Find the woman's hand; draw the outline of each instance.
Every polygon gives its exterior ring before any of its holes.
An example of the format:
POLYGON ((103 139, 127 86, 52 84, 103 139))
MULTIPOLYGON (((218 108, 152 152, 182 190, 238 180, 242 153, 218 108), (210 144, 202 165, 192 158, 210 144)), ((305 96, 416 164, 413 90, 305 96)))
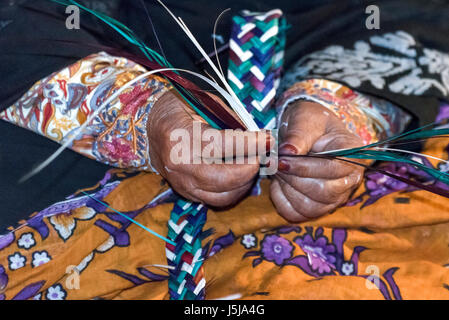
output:
MULTIPOLYGON (((258 173, 259 165, 256 155, 253 151, 248 151, 248 144, 257 144, 259 140, 265 146, 270 136, 265 133, 252 134, 246 142, 244 150, 236 150, 235 139, 224 139, 225 131, 213 129, 190 108, 184 102, 176 92, 168 91, 156 102, 151 111, 147 129, 150 143, 150 155, 152 166, 167 180, 174 190, 186 198, 196 202, 200 202, 216 207, 224 207, 232 205, 245 196, 253 184, 258 173), (244 164, 205 163, 202 155, 206 148, 211 148, 211 143, 217 150, 221 150, 220 154, 214 156, 215 160, 224 157, 225 150, 233 150, 236 157, 244 157, 244 164), (183 163, 178 164, 172 159, 175 146, 180 144, 179 136, 174 139, 170 138, 175 129, 179 133, 185 132, 190 150, 187 164, 183 163), (200 126, 202 134, 205 130, 213 136, 220 137, 219 141, 199 141, 199 148, 193 148, 194 130, 194 121, 198 121, 195 125, 200 126)), ((244 135, 244 131, 233 131, 235 136, 244 135)))
POLYGON ((279 170, 271 184, 271 197, 280 215, 291 222, 300 222, 316 218, 332 211, 346 202, 353 191, 361 183, 364 169, 359 166, 340 161, 315 158, 293 157, 282 157, 282 155, 305 155, 311 152, 315 153, 332 150, 357 147, 363 145, 362 140, 357 136, 349 132, 337 117, 324 107, 317 103, 305 101, 299 101, 289 106, 283 115, 280 129, 279 170))

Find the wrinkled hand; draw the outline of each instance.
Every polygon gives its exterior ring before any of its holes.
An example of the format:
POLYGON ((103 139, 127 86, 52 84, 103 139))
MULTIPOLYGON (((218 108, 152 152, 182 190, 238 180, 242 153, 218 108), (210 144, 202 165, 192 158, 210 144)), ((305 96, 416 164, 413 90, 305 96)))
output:
MULTIPOLYGON (((292 222, 300 222, 316 218, 332 211, 346 202, 351 194, 360 183, 362 179, 363 171, 362 167, 337 160, 297 157, 279 157, 279 170, 272 181, 271 186, 271 198, 280 215, 292 222)), ((279 155, 292 154, 303 155, 337 149, 358 147, 364 144, 359 137, 349 132, 338 118, 324 107, 314 102, 300 101, 289 106, 283 115, 281 122, 279 155)))
MULTIPOLYGON (((239 200, 244 197, 253 184, 260 168, 255 154, 249 154, 248 143, 258 143, 257 139, 262 139, 262 143, 266 144, 271 137, 265 133, 259 133, 248 139, 242 154, 238 154, 235 145, 235 139, 230 141, 224 139, 224 131, 214 129, 210 126, 190 108, 186 104, 175 92, 169 91, 156 102, 151 111, 147 127, 150 144, 150 154, 152 166, 161 174, 178 193, 190 200, 207 204, 216 207, 225 207, 234 204, 239 200), (246 162, 242 164, 208 163, 194 164, 193 159, 200 159, 203 151, 206 147, 210 148, 211 143, 224 153, 227 147, 234 149, 234 155, 245 158, 246 162), (180 164, 173 163, 170 155, 175 145, 180 143, 180 140, 171 141, 170 136, 174 129, 185 129, 190 138, 190 157, 189 164, 180 163, 180 164), (199 151, 193 148, 193 121, 201 121, 201 132, 208 131, 217 134, 221 137, 220 141, 212 140, 200 143, 199 151)), ((223 154, 213 155, 217 158, 222 158, 223 154)), ((243 134, 243 131, 233 132, 237 135, 243 134)), ((212 97, 218 101, 217 97, 212 97)))

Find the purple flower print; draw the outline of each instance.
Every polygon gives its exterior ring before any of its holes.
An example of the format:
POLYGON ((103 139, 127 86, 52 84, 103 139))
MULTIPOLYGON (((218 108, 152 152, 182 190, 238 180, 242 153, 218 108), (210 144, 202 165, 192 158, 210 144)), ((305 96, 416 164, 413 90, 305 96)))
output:
MULTIPOLYGON (((377 172, 367 175, 366 187, 370 192, 370 196, 376 196, 382 194, 406 189, 409 185, 404 182, 397 180, 377 172)), ((393 172, 398 175, 403 177, 407 177, 407 171, 406 167, 400 167, 399 170, 388 170, 389 172, 393 172)))
POLYGON ((218 238, 214 241, 210 250, 208 250, 208 246, 205 246, 206 250, 204 251, 208 252, 207 256, 210 257, 214 255, 225 248, 230 246, 231 245, 235 242, 236 238, 233 232, 230 229, 229 233, 223 236, 218 238))
POLYGON ((144 268, 137 268, 138 272, 142 275, 146 277, 148 279, 143 279, 135 275, 131 274, 118 270, 105 270, 108 272, 112 274, 114 274, 122 278, 131 282, 136 286, 143 285, 141 284, 152 282, 166 281, 169 278, 168 275, 158 274, 152 272, 144 268))
POLYGON ((311 269, 321 275, 331 273, 335 268, 335 261, 336 263, 335 252, 336 250, 334 245, 329 243, 326 237, 322 233, 322 229, 318 228, 315 233, 315 240, 312 235, 312 234, 308 232, 302 237, 296 237, 294 240, 301 248, 307 256, 309 265, 310 265, 311 269))
POLYGON ((241 243, 246 249, 248 249, 256 247, 257 243, 257 237, 253 234, 246 234, 242 236, 241 243))
POLYGON ((43 281, 36 282, 29 285, 22 289, 17 295, 12 298, 12 300, 26 300, 31 298, 37 295, 42 287, 43 287, 45 283, 44 279, 43 281))
POLYGON ((51 257, 48 253, 46 250, 40 252, 38 251, 34 252, 32 255, 32 266, 33 268, 38 267, 51 261, 51 257))
MULTIPOLYGON (((366 190, 363 194, 347 203, 347 206, 352 206, 362 202, 365 196, 368 196, 368 198, 361 207, 362 208, 372 204, 381 198, 389 194, 400 191, 409 192, 417 190, 417 188, 406 183, 395 179, 378 172, 374 172, 366 174, 365 184, 366 190)), ((398 162, 385 162, 379 167, 383 170, 394 174, 404 178, 422 182, 433 182, 437 184, 439 183, 426 172, 408 163, 398 162)), ((429 168, 433 168, 432 164, 425 158, 415 156, 410 159, 421 163, 429 168)))
POLYGON ((260 243, 261 250, 247 251, 242 258, 255 257, 252 263, 253 269, 264 261, 274 262, 277 266, 295 266, 311 277, 318 279, 330 276, 345 276, 360 277, 379 284, 378 288, 386 300, 392 299, 389 291, 389 287, 393 294, 393 299, 401 299, 401 294, 399 288, 395 282, 393 275, 400 268, 394 267, 390 268, 383 274, 383 278, 376 276, 359 274, 359 260, 360 254, 368 249, 362 246, 356 246, 352 248, 350 258, 344 252, 344 246, 348 236, 347 230, 340 228, 332 229, 332 235, 329 239, 325 236, 322 228, 305 227, 306 231, 302 236, 298 236, 293 240, 301 249, 305 254, 296 255, 292 258, 292 254, 299 249, 293 249, 293 243, 279 235, 279 233, 301 232, 302 228, 291 226, 287 226, 270 230, 277 233, 266 234, 264 239, 260 243))
POLYGON ((436 118, 436 122, 440 122, 444 120, 449 119, 449 105, 445 103, 442 103, 440 106, 438 114, 436 118))
POLYGON ((14 233, 12 232, 10 232, 4 235, 0 235, 0 250, 1 250, 7 247, 14 241, 15 237, 14 233))
POLYGON ((67 296, 67 293, 60 284, 56 284, 56 285, 49 287, 46 294, 46 298, 49 300, 65 300, 67 296))
MULTIPOLYGON (((366 189, 370 196, 370 198, 377 199, 393 192, 399 191, 407 189, 409 185, 403 182, 390 177, 378 172, 374 172, 366 175, 366 184, 365 182, 366 189)), ((387 163, 389 164, 381 168, 384 170, 390 172, 402 177, 407 178, 411 178, 406 166, 393 163, 387 163)))
POLYGON ((261 244, 261 251, 262 255, 265 260, 274 262, 275 264, 279 266, 283 264, 285 260, 289 259, 292 255, 293 247, 291 243, 286 239, 277 235, 269 235, 265 236, 261 244))
POLYGON ((343 263, 341 269, 341 273, 348 276, 348 275, 352 275, 354 272, 354 264, 350 261, 348 261, 343 263))
MULTIPOLYGON (((378 283, 378 288, 386 300, 391 300, 392 298, 388 289, 390 288, 393 294, 393 299, 402 299, 399 288, 395 282, 393 275, 400 268, 394 267, 390 268, 383 274, 383 278, 376 276, 359 274, 358 266, 359 262, 359 255, 367 249, 362 246, 357 246, 352 249, 352 253, 348 261, 345 259, 344 246, 348 235, 346 230, 338 228, 332 230, 332 236, 329 241, 327 237, 323 234, 323 228, 319 227, 315 229, 315 233, 313 227, 305 227, 306 231, 302 236, 298 236, 293 240, 301 249, 306 254, 292 257, 294 249, 292 243, 278 234, 268 234, 260 243, 261 251, 247 251, 242 258, 252 257, 256 257, 252 262, 253 269, 265 260, 273 262, 277 265, 282 266, 294 266, 300 269, 306 274, 317 279, 329 276, 347 276, 360 277, 378 283)), ((301 229, 290 229, 290 227, 283 227, 272 230, 278 233, 282 231, 294 231, 299 233, 301 229)))
POLYGON ((29 232, 21 235, 17 242, 18 247, 23 249, 27 249, 27 250, 34 246, 36 243, 35 239, 34 238, 33 233, 29 232))
POLYGON ((0 267, 0 292, 4 290, 6 287, 8 283, 8 279, 9 280, 4 267, 1 264, 0 267))

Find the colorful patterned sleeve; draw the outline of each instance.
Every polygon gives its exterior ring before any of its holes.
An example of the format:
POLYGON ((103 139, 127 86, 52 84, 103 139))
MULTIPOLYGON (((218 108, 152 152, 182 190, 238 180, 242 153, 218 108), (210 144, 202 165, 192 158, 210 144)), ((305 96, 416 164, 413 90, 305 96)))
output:
MULTIPOLYGON (((0 118, 7 121, 40 134, 62 144, 79 128, 96 109, 122 86, 147 71, 143 67, 127 59, 112 56, 102 52, 87 57, 39 81, 13 105, 0 113, 0 118)), ((88 157, 112 166, 140 170, 153 171, 149 156, 146 125, 151 108, 160 96, 171 88, 170 84, 160 76, 152 75, 130 86, 106 107, 71 144, 70 148, 88 157)))
POLYGON ((281 119, 282 114, 285 109, 291 102, 301 99, 312 101, 320 104, 334 113, 338 118, 342 120, 348 130, 361 138, 366 145, 396 134, 402 132, 410 121, 411 116, 398 107, 388 101, 359 93, 341 84, 332 81, 321 79, 309 79, 297 82, 285 92, 277 104, 278 112, 278 119, 281 119))

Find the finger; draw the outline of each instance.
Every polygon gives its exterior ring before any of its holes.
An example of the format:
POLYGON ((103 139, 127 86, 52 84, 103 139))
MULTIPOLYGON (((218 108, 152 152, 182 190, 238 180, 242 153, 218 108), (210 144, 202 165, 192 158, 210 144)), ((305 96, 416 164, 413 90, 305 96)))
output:
POLYGON ((312 148, 312 147, 317 140, 326 133, 326 128, 328 117, 321 114, 314 115, 307 111, 310 109, 305 101, 296 111, 289 116, 288 121, 288 126, 282 143, 279 148, 279 154, 296 154, 303 155, 308 153, 312 148))
POLYGON ((255 181, 249 181, 242 185, 230 190, 215 192, 208 191, 198 187, 189 174, 171 172, 168 180, 171 187, 178 193, 185 198, 195 202, 209 204, 218 207, 229 205, 234 203, 242 197, 244 197, 255 181))
POLYGON ((177 174, 176 173, 176 177, 168 177, 166 178, 169 184, 172 189, 183 197, 194 202, 200 203, 202 201, 198 197, 194 195, 194 190, 198 189, 193 185, 193 184, 191 180, 188 176, 184 175, 181 173, 177 174))
POLYGON ((194 197, 200 199, 200 202, 206 204, 210 206, 221 208, 230 206, 236 204, 240 200, 244 198, 254 183, 252 181, 235 189, 229 191, 221 192, 212 192, 200 189, 196 189, 193 193, 194 197))
POLYGON ((201 136, 201 158, 208 159, 243 157, 248 157, 263 154, 270 150, 271 144, 274 144, 274 139, 268 131, 258 131, 226 130, 218 130, 202 123, 201 136))
MULTIPOLYGON (((190 173, 194 180, 196 186, 204 190, 216 192, 230 191, 247 184, 249 182, 254 180, 258 173, 260 168, 257 157, 250 157, 246 159, 248 163, 244 164, 225 164, 227 163, 219 164, 206 164, 194 166, 190 166, 191 172, 190 173)), ((187 169, 190 167, 188 166, 183 169, 187 169)))
POLYGON ((355 164, 348 163, 337 159, 333 160, 310 157, 302 157, 298 158, 288 157, 281 157, 278 166, 280 172, 306 178, 331 179, 335 179, 347 176, 354 171, 361 171, 361 169, 355 164))
POLYGON ((290 222, 294 223, 298 223, 310 220, 301 214, 295 211, 289 200, 284 195, 280 185, 279 180, 273 179, 270 186, 270 196, 275 207, 278 213, 285 219, 290 222))
POLYGON ((363 146, 363 141, 357 136, 349 132, 346 128, 342 128, 342 123, 337 123, 329 128, 330 132, 322 137, 317 141, 313 147, 312 151, 316 153, 332 150, 349 149, 363 146))
MULTIPOLYGON (((337 204, 324 204, 313 200, 296 190, 286 182, 281 179, 279 181, 282 191, 287 199, 289 199, 291 204, 295 211, 299 213, 305 217, 309 219, 315 219, 321 216, 330 212, 336 208, 337 204)), ((275 178, 278 179, 278 177, 275 178)))
MULTIPOLYGON (((340 150, 356 148, 363 146, 363 141, 357 136, 348 132, 345 128, 343 131, 333 132, 324 136, 317 141, 313 147, 312 152, 319 153, 325 151, 340 150)), ((364 164, 369 164, 370 162, 369 160, 361 159, 352 159, 352 161, 364 164)))
POLYGON ((336 179, 327 180, 325 179, 303 178, 299 178, 293 175, 284 174, 278 171, 277 175, 296 190, 315 201, 326 204, 338 203, 344 194, 356 186, 358 179, 356 175, 352 174, 348 176, 336 179))

